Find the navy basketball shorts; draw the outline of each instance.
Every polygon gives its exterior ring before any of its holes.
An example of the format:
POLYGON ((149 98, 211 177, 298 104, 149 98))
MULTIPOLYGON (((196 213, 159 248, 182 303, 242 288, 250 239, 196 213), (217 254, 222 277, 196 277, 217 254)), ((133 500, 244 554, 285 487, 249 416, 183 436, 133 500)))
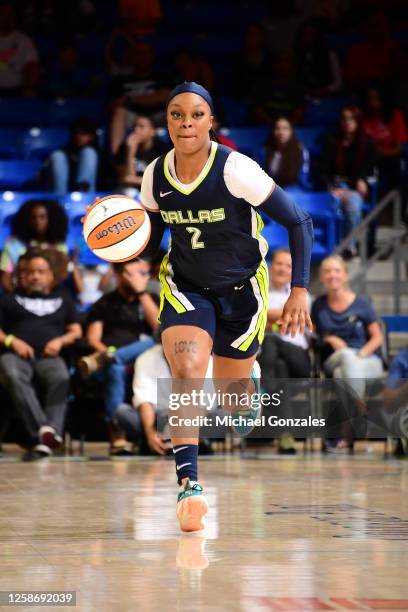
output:
POLYGON ((213 351, 215 355, 239 359, 244 359, 256 354, 263 339, 266 325, 269 283, 268 278, 268 269, 265 261, 261 262, 256 272, 252 277, 222 291, 198 288, 174 276, 166 254, 160 269, 161 295, 159 319, 162 331, 170 327, 180 325, 190 325, 205 329, 213 340, 213 351))

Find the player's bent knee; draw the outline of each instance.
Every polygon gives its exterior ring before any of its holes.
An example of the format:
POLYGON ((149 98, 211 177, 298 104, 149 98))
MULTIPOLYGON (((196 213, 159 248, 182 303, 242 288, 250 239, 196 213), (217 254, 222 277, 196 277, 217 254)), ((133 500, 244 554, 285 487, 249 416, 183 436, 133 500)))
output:
POLYGON ((185 357, 174 358, 171 363, 171 368, 173 377, 180 379, 190 379, 199 378, 203 376, 203 370, 205 373, 206 366, 203 362, 202 358, 200 359, 193 356, 183 356, 185 357))

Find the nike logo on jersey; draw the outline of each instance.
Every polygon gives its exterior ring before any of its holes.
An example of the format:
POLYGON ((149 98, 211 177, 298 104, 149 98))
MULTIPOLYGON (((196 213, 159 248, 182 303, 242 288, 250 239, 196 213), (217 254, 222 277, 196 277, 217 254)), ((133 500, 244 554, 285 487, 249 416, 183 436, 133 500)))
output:
POLYGON ((174 192, 173 191, 172 189, 171 191, 165 192, 160 191, 160 197, 164 197, 174 192))
POLYGON ((234 287, 235 290, 240 290, 246 285, 243 285, 239 287, 237 286, 234 287))

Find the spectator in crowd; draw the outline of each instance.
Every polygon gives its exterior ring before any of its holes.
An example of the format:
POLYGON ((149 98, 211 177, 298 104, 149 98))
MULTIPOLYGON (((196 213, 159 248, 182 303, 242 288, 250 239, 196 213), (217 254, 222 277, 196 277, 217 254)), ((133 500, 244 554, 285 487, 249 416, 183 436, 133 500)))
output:
POLYGON ((268 80, 270 84, 267 88, 263 88, 260 93, 259 103, 255 110, 255 114, 258 122, 262 124, 268 124, 273 125, 277 118, 284 116, 288 118, 294 126, 298 124, 302 121, 304 101, 302 86, 296 79, 295 72, 294 55, 291 49, 285 49, 273 58, 270 73, 268 80))
POLYGON ((92 94, 93 85, 92 81, 86 75, 79 62, 78 53, 74 45, 70 44, 65 44, 58 50, 58 60, 52 67, 49 72, 45 86, 49 95, 58 98, 80 97, 92 94))
MULTIPOLYGON (((308 351, 309 345, 309 336, 298 333, 293 337, 288 333, 283 337, 279 335, 277 322, 281 319, 283 307, 288 298, 290 291, 290 283, 292 275, 292 262, 289 249, 281 248, 273 252, 270 269, 270 283, 267 322, 267 330, 262 346, 262 351, 258 358, 261 368, 262 376, 261 383, 264 390, 271 395, 276 391, 276 384, 282 387, 282 380, 293 378, 309 378, 311 373, 311 365, 308 351)), ((286 434, 280 438, 278 449, 281 454, 296 453, 295 441, 292 436, 286 434)))
POLYGON ((185 81, 190 82, 195 82, 199 83, 209 91, 213 91, 214 85, 214 76, 213 71, 209 63, 198 53, 187 49, 179 49, 175 55, 174 68, 176 73, 175 78, 176 82, 181 82, 185 81))
POLYGON ((69 144, 62 149, 54 151, 47 162, 50 186, 51 191, 60 196, 64 195, 69 191, 95 192, 97 184, 99 156, 96 127, 92 121, 85 118, 80 118, 71 126, 71 135, 69 144))
POLYGON ((384 84, 370 86, 365 93, 363 104, 363 125, 364 129, 374 142, 377 149, 380 180, 384 182, 387 188, 395 188, 399 186, 401 173, 400 168, 400 158, 403 143, 407 141, 407 131, 404 117, 400 110, 395 107, 389 85, 384 84))
POLYGON ((67 247, 65 242, 68 226, 67 217, 63 209, 57 202, 50 200, 35 199, 25 202, 13 218, 11 226, 12 233, 11 237, 7 239, 0 257, 1 285, 7 291, 13 291, 13 276, 19 257, 26 252, 28 248, 37 247, 53 249, 66 255, 67 247))
POLYGON ((0 381, 9 394, 31 440, 32 448, 26 459, 38 459, 50 456, 53 450, 61 446, 69 387, 69 375, 67 367, 61 355, 63 348, 71 345, 81 337, 81 330, 73 302, 65 292, 55 289, 55 277, 52 267, 51 259, 46 251, 38 249, 24 255, 25 271, 18 288, 15 292, 2 296, 0 303, 0 342, 2 346, 2 353, 0 357, 0 381), (39 384, 41 388, 43 400, 38 399, 39 384))
POLYGON ((0 9, 0 96, 36 96, 39 78, 39 65, 38 52, 31 38, 22 32, 16 29, 16 16, 15 9, 12 2, 1 2, 0 9))
POLYGON ((231 84, 231 89, 237 97, 241 98, 252 107, 256 107, 261 98, 265 93, 270 91, 271 56, 266 46, 264 33, 260 26, 254 24, 249 26, 246 31, 244 45, 243 49, 239 56, 235 59, 232 72, 233 76, 233 80, 231 84))
POLYGON ((160 2, 160 0, 118 0, 118 10, 120 19, 124 22, 128 21, 132 23, 132 30, 140 35, 152 34, 155 30, 162 17, 162 12, 160 2))
POLYGON ((303 148, 296 136, 291 122, 284 116, 277 118, 272 128, 266 144, 266 157, 264 170, 282 187, 297 184, 303 163, 303 148))
POLYGON ((334 94, 340 91, 342 84, 341 68, 335 53, 327 47, 323 30, 315 20, 311 19, 304 22, 300 27, 296 35, 294 44, 295 54, 296 77, 302 85, 306 95, 319 98, 334 94))
POLYGON ((68 265, 69 276, 64 283, 70 291, 76 301, 83 307, 88 307, 96 302, 104 293, 103 289, 105 285, 111 277, 112 273, 112 268, 110 264, 101 260, 97 264, 96 257, 91 257, 91 261, 87 262, 86 258, 80 258, 77 250, 75 250, 68 265))
MULTIPOLYGON (((348 270, 346 262, 339 255, 332 255, 322 261, 320 268, 320 280, 327 292, 314 301, 312 308, 312 320, 318 335, 324 344, 321 353, 324 371, 341 383, 346 383, 348 389, 356 401, 356 405, 361 412, 365 411, 364 397, 367 379, 374 379, 383 376, 383 367, 379 349, 384 341, 376 313, 366 298, 353 292, 348 283, 348 270)), ((336 446, 337 451, 349 447, 351 442, 339 439, 336 446)))
POLYGON ((383 395, 385 409, 390 413, 396 415, 398 421, 397 426, 403 435, 398 440, 395 452, 397 456, 408 456, 408 439, 406 425, 408 421, 408 347, 398 352, 392 361, 390 365, 383 395), (401 420, 403 417, 405 428, 401 427, 401 420))
MULTIPOLYGON (((369 176, 373 175, 376 158, 375 147, 371 139, 364 131, 361 111, 355 106, 347 106, 341 112, 337 133, 329 136, 321 158, 321 179, 325 186, 340 202, 344 212, 346 224, 345 231, 347 235, 361 222, 363 202, 369 197, 369 186, 367 180, 369 176)), ((344 256, 351 257, 357 255, 357 243, 353 240, 344 256)))
POLYGON ((88 344, 94 353, 81 359, 79 365, 83 372, 88 375, 95 372, 104 384, 106 419, 108 423, 111 443, 110 453, 115 454, 123 454, 127 452, 127 442, 123 433, 116 427, 113 417, 118 406, 125 401, 126 391, 127 370, 139 355, 154 344, 152 335, 157 329, 158 306, 146 289, 149 277, 149 264, 141 260, 113 264, 117 281, 117 289, 103 296, 89 309, 86 336, 88 344))
POLYGON ((383 12, 369 12, 365 19, 365 35, 363 39, 351 46, 346 55, 343 66, 343 75, 348 87, 352 91, 360 91, 364 87, 368 85, 370 81, 377 80, 381 81, 392 78, 400 73, 402 67, 406 61, 400 45, 391 38, 387 19, 383 12))
POLYGON ((123 141, 127 130, 133 123, 136 115, 149 115, 158 123, 164 122, 163 106, 171 89, 168 79, 154 72, 154 49, 149 43, 139 42, 129 49, 126 56, 126 63, 133 67, 129 74, 115 78, 112 83, 113 109, 110 131, 110 152, 115 155, 123 141))
POLYGON ((132 130, 124 142, 119 149, 116 157, 118 180, 122 190, 131 188, 129 195, 140 190, 143 175, 147 165, 162 154, 168 151, 170 147, 157 137, 154 122, 149 116, 138 115, 135 119, 132 130))
MULTIPOLYGON (((120 405, 115 414, 115 418, 130 440, 139 444, 141 453, 165 455, 170 449, 169 436, 163 431, 158 431, 168 414, 168 391, 163 383, 158 386, 158 379, 171 381, 171 372, 163 351, 162 345, 158 344, 149 349, 142 355, 136 361, 133 379, 133 389, 132 406, 125 404, 120 405)), ((210 361, 206 375, 207 378, 212 378, 212 360, 210 361)), ((200 444, 200 453, 203 448, 200 444)))

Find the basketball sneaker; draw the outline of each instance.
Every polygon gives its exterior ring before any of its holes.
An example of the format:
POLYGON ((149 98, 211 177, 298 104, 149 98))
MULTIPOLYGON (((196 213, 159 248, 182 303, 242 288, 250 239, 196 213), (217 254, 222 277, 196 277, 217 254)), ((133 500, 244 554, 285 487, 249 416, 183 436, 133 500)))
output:
POLYGON ((185 483, 180 486, 178 495, 176 512, 180 525, 181 530, 185 532, 190 532, 202 530, 204 528, 203 517, 208 512, 208 505, 205 497, 203 493, 203 488, 199 483, 191 481, 188 478, 185 483))
MULTIPOLYGON (((261 417, 262 409, 261 402, 251 402, 251 406, 247 408, 233 412, 233 418, 240 417, 240 423, 233 425, 233 430, 241 436, 246 436, 250 434, 255 427, 254 420, 261 417)), ((255 387, 255 392, 259 397, 261 390, 261 370, 258 362, 255 360, 251 373, 251 379, 253 380, 255 387)))

